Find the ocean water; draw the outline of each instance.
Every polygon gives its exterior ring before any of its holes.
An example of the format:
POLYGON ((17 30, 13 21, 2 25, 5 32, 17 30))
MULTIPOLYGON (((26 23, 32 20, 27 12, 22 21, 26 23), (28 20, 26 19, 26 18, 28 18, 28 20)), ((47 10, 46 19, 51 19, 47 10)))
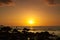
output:
MULTIPOLYGON (((52 31, 48 30, 49 33, 51 34, 58 35, 60 38, 60 31, 52 31)), ((45 32, 45 30, 37 30, 33 31, 35 30, 31 30, 27 32, 34 32, 32 33, 40 32, 38 33, 45 32)), ((21 32, 23 30, 18 30, 21 32)))
POLYGON ((21 30, 20 31, 24 28, 30 29, 29 33, 30 32, 34 32, 34 33, 38 32, 42 32, 47 31, 51 34, 54 34, 60 36, 60 26, 20 26, 19 28, 18 26, 18 30, 20 27, 21 30))
MULTIPOLYGON (((51 34, 54 34, 60 36, 60 31, 47 31, 51 34)), ((31 32, 35 32, 33 33, 40 32, 46 32, 43 30, 39 31, 35 30, 37 31, 28 31, 31 32)))

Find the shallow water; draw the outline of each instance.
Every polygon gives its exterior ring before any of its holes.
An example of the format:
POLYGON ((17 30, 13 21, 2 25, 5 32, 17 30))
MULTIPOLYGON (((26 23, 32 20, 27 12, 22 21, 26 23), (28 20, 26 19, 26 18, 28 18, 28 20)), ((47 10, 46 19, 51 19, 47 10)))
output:
MULTIPOLYGON (((60 36, 60 31, 47 31, 51 34, 54 34, 60 36)), ((35 32, 33 33, 40 32, 46 32, 42 30, 40 31, 28 31, 31 32, 35 32)))
MULTIPOLYGON (((54 34, 60 36, 60 31, 47 31, 51 34, 54 34)), ((32 33, 40 32, 38 33, 42 32, 45 32, 45 30, 34 30, 36 31, 31 30, 27 32, 34 32, 32 33)), ((18 30, 21 32, 23 30, 18 30)))

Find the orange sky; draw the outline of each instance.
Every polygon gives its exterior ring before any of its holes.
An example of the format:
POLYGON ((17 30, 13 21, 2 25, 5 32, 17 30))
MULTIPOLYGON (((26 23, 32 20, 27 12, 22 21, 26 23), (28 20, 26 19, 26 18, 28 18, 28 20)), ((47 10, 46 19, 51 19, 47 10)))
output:
MULTIPOLYGON (((11 6, 7 7, 6 6, 2 7, 0 7, 0 26, 1 24, 4 25, 11 25, 24 26, 30 26, 30 25, 28 22, 29 20, 33 20, 34 22, 35 23, 31 24, 33 26, 60 26, 60 6, 54 5, 56 6, 48 6, 47 3, 46 5, 44 1, 40 0, 24 0, 26 1, 22 0, 24 1, 20 0, 17 0, 16 3, 16 5, 15 6, 11 6)), ((49 3, 49 5, 50 5, 50 4, 49 3)))

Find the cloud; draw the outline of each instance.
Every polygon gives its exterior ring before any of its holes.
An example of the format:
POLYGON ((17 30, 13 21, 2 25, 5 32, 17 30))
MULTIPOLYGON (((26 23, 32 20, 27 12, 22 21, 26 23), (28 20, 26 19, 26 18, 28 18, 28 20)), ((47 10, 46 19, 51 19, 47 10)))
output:
POLYGON ((60 0, 44 0, 46 4, 47 3, 49 5, 55 6, 53 5, 58 6, 56 5, 60 6, 60 0))
POLYGON ((3 6, 12 6, 14 4, 14 0, 0 0, 0 7, 3 6))
MULTIPOLYGON (((0 0, 0 7, 3 6, 14 6, 15 4, 15 2, 20 1, 20 2, 23 6, 23 2, 24 4, 33 5, 39 5, 44 2, 40 2, 43 0, 0 0)), ((60 0, 44 0, 45 3, 49 5, 60 5, 60 0)))

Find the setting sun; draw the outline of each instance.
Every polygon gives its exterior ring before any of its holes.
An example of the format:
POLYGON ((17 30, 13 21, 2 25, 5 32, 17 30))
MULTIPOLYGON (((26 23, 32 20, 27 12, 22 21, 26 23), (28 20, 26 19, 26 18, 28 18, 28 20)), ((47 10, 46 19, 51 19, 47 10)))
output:
POLYGON ((29 24, 33 24, 35 22, 33 20, 29 20, 29 24))

